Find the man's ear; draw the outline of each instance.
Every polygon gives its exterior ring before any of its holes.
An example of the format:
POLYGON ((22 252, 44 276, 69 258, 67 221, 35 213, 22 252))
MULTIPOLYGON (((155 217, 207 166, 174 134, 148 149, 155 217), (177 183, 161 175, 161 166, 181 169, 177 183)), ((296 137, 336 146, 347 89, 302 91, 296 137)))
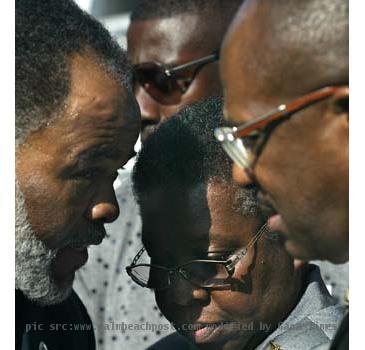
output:
POLYGON ((343 86, 345 87, 340 88, 334 95, 331 101, 332 112, 336 115, 346 117, 347 123, 348 125, 349 121, 349 87, 347 86, 343 86))

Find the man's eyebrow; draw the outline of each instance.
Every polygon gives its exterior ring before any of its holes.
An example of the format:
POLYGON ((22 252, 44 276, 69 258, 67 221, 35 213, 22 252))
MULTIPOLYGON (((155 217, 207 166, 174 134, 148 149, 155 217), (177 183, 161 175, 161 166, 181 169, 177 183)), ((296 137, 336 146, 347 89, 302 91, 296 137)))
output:
POLYGON ((80 162, 87 161, 96 160, 102 158, 106 158, 114 160, 119 160, 121 155, 121 152, 114 147, 106 146, 100 146, 98 147, 94 147, 83 151, 76 155, 75 159, 80 162))
POLYGON ((227 234, 219 233, 211 233, 210 236, 210 242, 218 243, 223 244, 221 245, 228 248, 236 248, 242 245, 242 243, 239 239, 232 237, 227 237, 227 234))

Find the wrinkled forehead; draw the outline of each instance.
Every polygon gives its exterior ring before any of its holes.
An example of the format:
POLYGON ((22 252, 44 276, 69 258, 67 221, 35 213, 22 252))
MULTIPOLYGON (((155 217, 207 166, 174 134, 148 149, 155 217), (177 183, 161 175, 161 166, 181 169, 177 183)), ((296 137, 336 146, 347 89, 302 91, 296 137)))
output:
POLYGON ((138 136, 140 120, 138 106, 132 94, 128 92, 121 82, 115 80, 98 62, 87 56, 80 56, 72 57, 70 65, 70 85, 69 94, 65 101, 64 106, 58 113, 58 117, 47 127, 32 134, 29 139, 35 145, 39 145, 39 149, 53 157, 55 162, 64 163, 86 152, 92 152, 94 157, 95 150, 99 155, 105 154, 123 163, 129 157, 134 144, 138 136))
MULTIPOLYGON (((92 57, 77 56, 72 59, 70 72, 71 74, 71 83, 70 92, 66 102, 66 109, 64 115, 64 122, 68 124, 69 128, 73 128, 75 133, 80 133, 80 137, 88 131, 97 134, 109 135, 110 139, 115 138, 119 139, 129 133, 133 135, 139 130, 139 111, 138 106, 134 97, 127 89, 123 83, 112 76, 100 62, 92 57)), ((127 143, 128 139, 123 141, 127 143)))
POLYGON ((186 57, 196 58, 199 54, 203 55, 208 54, 219 46, 223 35, 219 30, 219 26, 212 26, 211 19, 205 15, 195 14, 181 14, 168 18, 164 18, 144 20, 137 20, 132 22, 128 30, 128 54, 133 63, 139 63, 153 61, 157 61, 166 64, 176 62, 186 57))

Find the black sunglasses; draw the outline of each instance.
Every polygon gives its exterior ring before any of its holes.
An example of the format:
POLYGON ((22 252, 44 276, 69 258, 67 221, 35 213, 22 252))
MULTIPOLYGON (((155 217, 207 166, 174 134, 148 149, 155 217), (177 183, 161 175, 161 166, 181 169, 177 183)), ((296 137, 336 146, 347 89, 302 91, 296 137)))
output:
POLYGON ((148 62, 134 65, 133 70, 134 88, 138 85, 142 87, 150 96, 158 102, 164 104, 177 104, 181 97, 181 95, 185 93, 200 70, 206 65, 219 60, 219 50, 216 50, 211 54, 177 66, 169 67, 157 62, 148 62))

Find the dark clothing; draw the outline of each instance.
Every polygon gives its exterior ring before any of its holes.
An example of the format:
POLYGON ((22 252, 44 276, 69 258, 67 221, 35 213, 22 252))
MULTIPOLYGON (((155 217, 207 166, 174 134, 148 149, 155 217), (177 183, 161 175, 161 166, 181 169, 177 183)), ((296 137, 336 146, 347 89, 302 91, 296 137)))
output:
POLYGON ((16 350, 95 350, 95 338, 92 324, 86 309, 79 298, 74 291, 65 301, 59 304, 51 306, 41 307, 33 303, 26 298, 21 291, 16 290, 16 350))
POLYGON ((347 313, 344 318, 339 328, 331 345, 330 350, 348 350, 349 348, 349 314, 347 313))

